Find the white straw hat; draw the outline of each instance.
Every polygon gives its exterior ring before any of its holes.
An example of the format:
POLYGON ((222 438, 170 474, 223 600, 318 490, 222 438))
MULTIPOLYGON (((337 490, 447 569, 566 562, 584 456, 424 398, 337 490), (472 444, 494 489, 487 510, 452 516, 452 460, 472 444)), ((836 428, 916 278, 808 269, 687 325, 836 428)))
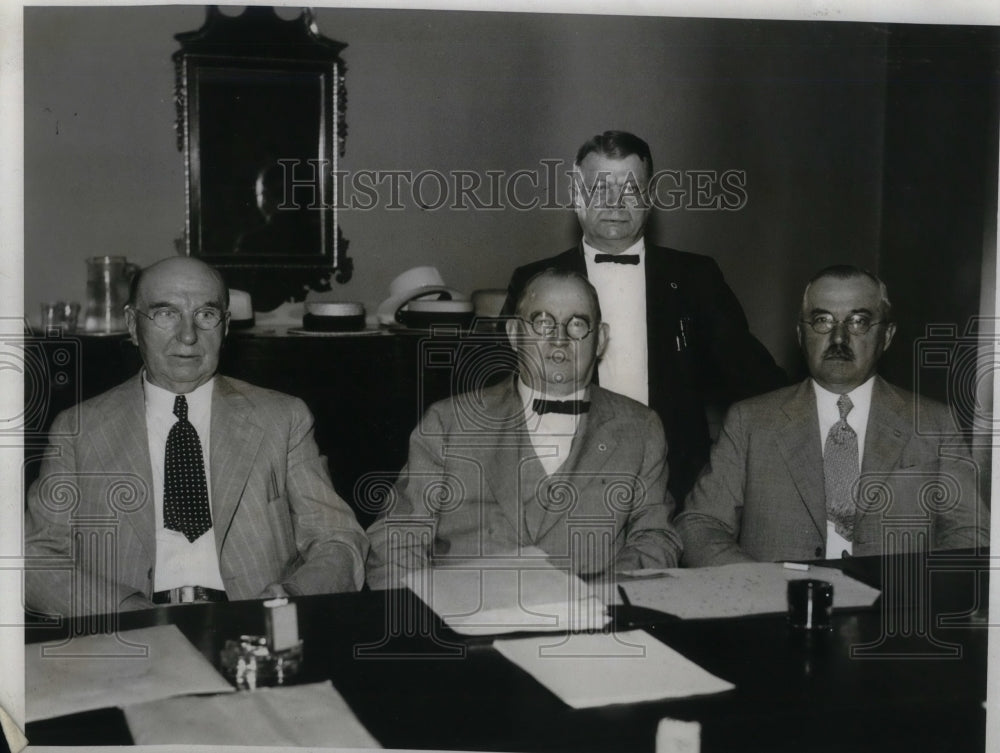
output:
POLYGON ((398 323, 397 314, 402 307, 413 300, 433 295, 435 299, 468 301, 468 296, 452 288, 446 286, 438 270, 431 266, 420 266, 409 269, 398 276, 390 283, 390 296, 378 306, 377 319, 380 324, 389 325, 398 323))

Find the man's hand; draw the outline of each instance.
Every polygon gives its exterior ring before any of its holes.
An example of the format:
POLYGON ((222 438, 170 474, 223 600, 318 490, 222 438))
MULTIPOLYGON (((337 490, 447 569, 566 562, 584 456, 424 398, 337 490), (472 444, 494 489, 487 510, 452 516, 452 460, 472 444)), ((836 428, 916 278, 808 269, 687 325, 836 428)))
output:
POLYGON ((288 597, 292 595, 279 583, 272 583, 265 588, 261 594, 261 598, 269 599, 270 598, 288 597))
POLYGON ((143 594, 137 591, 123 599, 119 606, 119 611, 128 611, 148 609, 152 609, 157 606, 143 594))

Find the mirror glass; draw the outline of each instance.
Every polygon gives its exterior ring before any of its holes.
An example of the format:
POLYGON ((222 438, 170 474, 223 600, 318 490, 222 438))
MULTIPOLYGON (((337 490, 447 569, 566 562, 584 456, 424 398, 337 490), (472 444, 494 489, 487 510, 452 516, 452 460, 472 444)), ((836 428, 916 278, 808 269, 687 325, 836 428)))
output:
POLYGON ((309 289, 327 290, 332 279, 342 283, 350 279, 352 267, 340 229, 333 193, 333 177, 344 146, 344 67, 339 55, 345 45, 320 36, 309 10, 290 20, 279 18, 271 7, 249 6, 240 16, 223 15, 216 6, 209 6, 203 28, 176 36, 182 47, 173 55, 177 71, 178 145, 185 157, 187 182, 186 251, 219 268, 230 286, 251 292, 255 310, 268 310, 288 299, 301 300, 309 289))

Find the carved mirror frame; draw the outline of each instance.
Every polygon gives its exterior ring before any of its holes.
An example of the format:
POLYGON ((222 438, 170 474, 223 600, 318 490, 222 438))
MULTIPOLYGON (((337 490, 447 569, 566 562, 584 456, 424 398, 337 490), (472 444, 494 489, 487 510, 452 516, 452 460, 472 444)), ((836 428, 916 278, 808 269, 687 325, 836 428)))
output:
POLYGON ((181 48, 174 53, 177 146, 184 154, 186 189, 185 251, 220 269, 230 287, 249 290, 256 310, 268 310, 289 299, 301 300, 309 289, 328 290, 332 277, 342 284, 351 278, 353 267, 338 220, 335 174, 344 151, 346 94, 341 52, 347 45, 321 36, 310 9, 291 21, 280 18, 270 6, 249 6, 238 16, 225 15, 217 6, 208 6, 205 23, 199 30, 174 35, 181 48))

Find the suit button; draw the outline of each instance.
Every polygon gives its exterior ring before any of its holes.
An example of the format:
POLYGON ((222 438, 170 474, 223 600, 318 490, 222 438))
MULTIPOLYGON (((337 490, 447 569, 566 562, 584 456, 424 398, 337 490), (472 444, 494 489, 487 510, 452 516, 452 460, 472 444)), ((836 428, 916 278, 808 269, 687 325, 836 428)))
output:
POLYGON ((823 555, 823 551, 822 547, 816 547, 814 553, 816 557, 822 557, 823 555))

